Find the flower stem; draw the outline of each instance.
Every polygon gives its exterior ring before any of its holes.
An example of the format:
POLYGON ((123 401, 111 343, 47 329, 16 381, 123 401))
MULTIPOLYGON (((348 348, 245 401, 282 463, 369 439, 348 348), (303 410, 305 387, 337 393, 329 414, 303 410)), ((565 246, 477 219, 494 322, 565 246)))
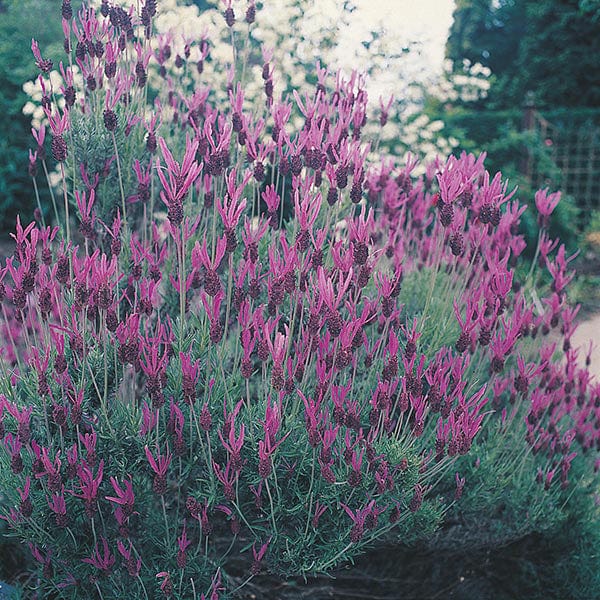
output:
POLYGON ((112 137, 115 154, 121 197, 123 216, 123 220, 126 231, 128 228, 127 214, 126 207, 125 196, 122 173, 119 154, 115 135, 113 130, 111 133, 112 137))
POLYGON ((70 219, 68 197, 66 182, 65 172, 64 167, 64 163, 60 162, 60 166, 62 181, 63 192, 65 213, 65 227, 66 231, 67 247, 69 244, 71 239, 70 234, 70 219))

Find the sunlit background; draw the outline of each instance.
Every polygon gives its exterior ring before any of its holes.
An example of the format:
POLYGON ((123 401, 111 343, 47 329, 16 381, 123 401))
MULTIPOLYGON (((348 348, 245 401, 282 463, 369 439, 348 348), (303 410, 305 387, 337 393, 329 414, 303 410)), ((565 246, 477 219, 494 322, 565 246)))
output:
POLYGON ((341 62, 359 43, 370 40, 372 32, 383 29, 390 48, 398 52, 412 43, 418 44, 420 49, 420 63, 430 73, 440 72, 443 64, 446 40, 452 23, 454 0, 354 0, 353 4, 356 8, 351 15, 349 26, 342 31, 338 51, 341 62))

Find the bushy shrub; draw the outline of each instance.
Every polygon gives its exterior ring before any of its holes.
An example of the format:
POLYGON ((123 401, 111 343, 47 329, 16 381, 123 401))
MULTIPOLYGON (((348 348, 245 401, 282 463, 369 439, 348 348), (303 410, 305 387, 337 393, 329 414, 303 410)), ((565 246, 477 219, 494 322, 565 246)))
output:
MULTIPOLYGON (((4 516, 14 535, 27 542, 38 568, 40 594, 67 597, 215 597, 234 593, 264 569, 282 577, 327 572, 381 540, 430 541, 449 515, 463 514, 468 544, 492 547, 562 522, 573 491, 592 481, 600 395, 570 345, 576 311, 567 305, 564 291, 571 277, 565 249, 543 232, 559 197, 544 190, 535 194, 542 233, 532 268, 516 271, 526 246, 518 227, 523 209, 500 176, 486 173, 482 158, 467 155, 433 163, 422 178, 412 176, 417 162, 410 155, 402 166, 377 158, 361 134, 369 108, 363 79, 356 74, 332 77, 322 68, 315 88, 298 90, 293 100, 275 95, 269 53, 264 53, 262 102, 246 103, 240 79, 245 67, 235 44, 227 102, 209 84, 191 85, 211 55, 210 39, 188 40, 185 52, 170 62, 170 39, 152 40, 156 1, 147 0, 139 13, 102 3, 98 13, 86 8, 71 20, 69 1, 62 2, 68 58, 62 90, 48 89, 42 102, 49 122, 34 134, 38 144, 31 169, 49 152, 58 163, 59 183, 54 192, 56 226, 17 221, 14 254, 0 271, 4 349, 0 382, 0 481, 5 495, 4 516), (547 270, 552 288, 540 286, 539 272, 547 270), (76 89, 72 61, 77 63, 83 84, 76 89), (571 466, 577 464, 581 476, 570 483, 571 466)), ((52 68, 34 42, 35 62, 44 74, 52 68)), ((223 16, 233 32, 238 25, 230 1, 223 16)), ((244 15, 249 25, 258 17, 251 2, 244 15)))

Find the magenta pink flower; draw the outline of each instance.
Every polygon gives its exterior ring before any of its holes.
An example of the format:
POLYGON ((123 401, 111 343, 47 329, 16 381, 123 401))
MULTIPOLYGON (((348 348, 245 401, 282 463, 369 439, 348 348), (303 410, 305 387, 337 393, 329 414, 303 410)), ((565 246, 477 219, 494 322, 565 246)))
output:
POLYGON ((77 206, 79 210, 81 222, 82 235, 87 238, 92 237, 94 233, 93 229, 95 218, 95 216, 92 211, 95 201, 95 189, 92 187, 89 191, 89 196, 88 198, 86 192, 75 191, 75 195, 77 206))
POLYGON ((129 548, 126 547, 122 540, 117 540, 117 547, 119 552, 123 558, 129 575, 134 578, 138 577, 141 569, 142 561, 138 556, 137 561, 132 553, 133 551, 133 546, 131 541, 129 541, 129 548))
POLYGON ((196 387, 200 371, 200 359, 192 362, 189 353, 180 352, 179 356, 181 364, 182 378, 182 388, 184 401, 189 404, 193 404, 196 399, 196 387))
POLYGON ((348 484, 353 488, 358 487, 362 482, 363 476, 361 471, 364 452, 364 449, 360 450, 354 450, 351 455, 351 471, 348 478, 348 484))
POLYGON ((224 469, 217 463, 213 459, 213 470, 217 478, 221 483, 223 485, 225 498, 230 501, 234 501, 235 497, 234 484, 236 483, 238 476, 237 472, 231 467, 231 461, 228 461, 224 469))
POLYGON ((301 199, 300 190, 296 190, 294 197, 295 214, 301 231, 298 233, 297 244, 302 252, 307 249, 309 240, 309 231, 311 231, 317 218, 321 206, 322 198, 320 193, 314 194, 307 193, 303 194, 301 199))
POLYGON ((30 476, 26 476, 25 482, 22 491, 21 488, 16 488, 22 503, 26 502, 28 500, 29 496, 30 488, 31 484, 31 480, 30 476))
POLYGON ((25 407, 20 410, 13 404, 4 398, 4 406, 10 415, 15 419, 17 426, 17 433, 19 440, 22 444, 27 444, 31 438, 30 419, 33 411, 33 407, 25 407))
POLYGON ((201 245, 197 241, 192 251, 192 264, 195 269, 205 268, 206 270, 204 285, 204 291, 210 296, 215 297, 222 289, 222 285, 219 277, 217 271, 226 252, 227 246, 227 238, 223 235, 217 242, 213 260, 209 256, 205 237, 201 245))
POLYGON ((379 97, 380 115, 379 121, 382 128, 385 126, 387 122, 390 109, 395 99, 393 95, 391 95, 388 100, 385 104, 382 96, 379 97))
POLYGON ((104 460, 102 459, 99 463, 96 475, 94 477, 93 469, 84 461, 77 467, 77 472, 81 494, 75 496, 83 499, 85 503, 85 510, 88 517, 93 518, 97 509, 97 497, 103 477, 104 460))
POLYGON ((450 157, 447 162, 442 173, 438 174, 437 176, 440 192, 440 200, 445 204, 452 204, 463 190, 464 186, 462 176, 462 174, 458 165, 458 160, 454 157, 450 157))
POLYGON ((223 435, 219 430, 219 435, 222 444, 229 454, 234 470, 238 471, 242 468, 241 451, 244 443, 245 425, 242 423, 239 430, 239 435, 236 437, 234 425, 232 423, 229 429, 228 438, 227 442, 224 438, 223 435))
POLYGON ((226 230, 232 230, 236 227, 241 216, 246 207, 246 199, 241 198, 242 193, 251 176, 250 172, 245 173, 240 186, 236 185, 236 170, 233 168, 227 179, 227 193, 222 202, 217 197, 217 208, 222 220, 224 226, 226 230))
POLYGON ((259 547, 258 551, 256 548, 256 543, 252 544, 253 562, 251 569, 251 573, 254 575, 260 573, 262 566, 262 562, 267 550, 269 544, 272 538, 268 538, 270 539, 259 547))
POLYGON ((276 220, 277 212, 280 204, 280 198, 275 189, 275 185, 267 186, 264 192, 262 192, 262 197, 265 202, 267 206, 268 214, 270 218, 270 223, 271 227, 279 225, 276 220))
POLYGON ((225 293, 221 289, 212 299, 203 292, 201 296, 201 301, 210 322, 210 329, 209 336, 212 343, 217 344, 221 341, 224 333, 220 315, 220 308, 222 302, 225 297, 225 293))
POLYGON ((147 445, 145 448, 145 453, 151 467, 155 474, 153 488, 156 494, 163 495, 166 491, 166 477, 169 466, 171 462, 172 455, 169 451, 168 444, 165 455, 158 453, 156 460, 147 445))
POLYGON ((82 559, 82 562, 89 564, 108 575, 112 569, 115 562, 115 556, 110 552, 107 539, 105 537, 101 537, 102 543, 102 553, 97 544, 94 549, 94 550, 90 556, 82 559))
POLYGON ((318 528, 320 517, 324 514, 327 509, 327 505, 322 504, 317 500, 314 505, 313 515, 312 517, 311 524, 314 529, 318 528))
POLYGON ((371 500, 369 504, 360 509, 353 510, 343 503, 340 504, 344 510, 351 519, 353 523, 350 534, 350 541, 354 543, 358 542, 362 538, 364 533, 365 521, 372 508, 375 504, 375 500, 371 500))
POLYGON ((133 509, 135 502, 135 497, 131 477, 123 480, 123 487, 120 486, 117 479, 111 476, 110 481, 117 496, 105 496, 106 499, 121 506, 125 516, 129 516, 133 513, 133 509))
POLYGON ((545 227, 548 223, 548 219, 560 201, 561 197, 561 192, 548 193, 550 189, 546 188, 542 190, 538 190, 535 194, 535 204, 540 216, 540 224, 545 227))
POLYGON ((22 445, 18 437, 14 437, 12 433, 7 433, 4 438, 3 443, 7 451, 11 457, 11 469, 14 474, 18 474, 22 472, 24 467, 21 455, 21 451, 22 445))
POLYGON ((187 548, 191 545, 191 541, 187 535, 186 524, 184 520, 184 523, 181 535, 177 538, 178 548, 177 558, 176 559, 177 565, 180 569, 184 569, 186 565, 187 558, 186 553, 187 548))
POLYGON ((47 109, 45 111, 49 122, 51 131, 54 136, 62 136, 69 128, 69 115, 66 111, 61 115, 58 110, 54 113, 47 109))
POLYGON ((456 484, 456 488, 454 497, 456 501, 460 500, 461 497, 463 492, 463 489, 465 485, 465 478, 463 477, 461 478, 457 472, 455 475, 456 484))
POLYGON ((38 68, 44 73, 48 73, 52 70, 53 64, 52 60, 48 59, 43 59, 37 42, 33 38, 31 44, 31 49, 35 59, 35 63, 38 68))
MULTIPOLYGON (((44 147, 45 135, 46 129, 44 124, 41 124, 38 131, 34 128, 31 129, 32 136, 33 136, 37 144, 38 150, 37 150, 40 160, 44 160, 45 154, 44 147)), ((19 217, 17 214, 17 221, 19 217)))
POLYGON ((272 456, 276 450, 286 438, 290 435, 291 431, 289 431, 279 440, 275 442, 272 436, 266 431, 265 440, 259 440, 258 445, 259 466, 258 468, 259 474, 262 479, 266 479, 270 474, 272 470, 272 456))
POLYGON ((62 493, 56 493, 52 495, 52 499, 48 501, 48 505, 51 510, 55 513, 55 520, 57 526, 63 528, 67 527, 69 520, 67 514, 66 504, 63 491, 62 493))
POLYGON ((155 428, 158 422, 159 409, 151 410, 146 401, 142 406, 142 422, 139 433, 140 436, 143 437, 151 433, 155 428))
POLYGON ((166 167, 167 174, 165 175, 159 163, 157 165, 157 172, 163 188, 160 192, 160 198, 167 207, 169 219, 174 226, 180 225, 184 216, 182 201, 202 171, 202 166, 197 163, 195 158, 198 147, 198 139, 192 141, 186 136, 186 149, 181 165, 175 161, 164 140, 161 136, 158 142, 166 167))
POLYGON ((162 578, 162 581, 160 585, 161 590, 166 597, 170 597, 172 594, 173 588, 169 572, 160 572, 156 574, 156 578, 158 579, 162 578))

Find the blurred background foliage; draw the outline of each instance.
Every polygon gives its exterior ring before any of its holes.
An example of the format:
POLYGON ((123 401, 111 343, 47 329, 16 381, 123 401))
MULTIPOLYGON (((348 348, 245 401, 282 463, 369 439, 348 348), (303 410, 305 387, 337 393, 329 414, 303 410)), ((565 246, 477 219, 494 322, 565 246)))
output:
POLYGON ((460 147, 470 151, 487 150, 491 168, 510 176, 528 175, 522 165, 532 153, 538 174, 535 183, 546 181, 556 187, 562 183, 560 169, 553 162, 553 140, 537 135, 533 121, 528 122, 527 110, 540 114, 564 129, 575 119, 600 125, 600 18, 600 3, 596 0, 456 0, 454 19, 446 46, 446 56, 452 63, 452 74, 462 73, 467 65, 480 64, 489 70, 489 86, 486 94, 473 99, 444 102, 429 96, 425 110, 444 120, 447 134, 455 135, 460 140, 460 147))
POLYGON ((598 1, 589 0, 457 0, 453 23, 446 47, 446 56, 457 65, 466 59, 489 67, 494 77, 489 97, 485 103, 487 109, 513 108, 521 105, 528 91, 534 91, 537 107, 574 106, 600 106, 600 21, 593 17, 599 14, 598 1))
MULTIPOLYGON (((576 268, 580 274, 574 288, 574 300, 584 303, 591 311, 600 308, 600 59, 600 2, 596 0, 456 0, 453 23, 445 46, 449 66, 445 93, 440 94, 438 89, 425 90, 423 111, 431 119, 440 119, 444 124, 443 135, 459 140, 455 151, 487 152, 486 167, 492 171, 501 171, 519 190, 519 197, 532 205, 534 190, 544 187, 563 190, 562 200, 553 216, 551 234, 561 237, 571 252, 582 249, 576 268), (482 93, 468 95, 447 93, 474 70, 475 65, 488 84, 482 93)), ((522 218, 527 239, 535 240, 538 231, 534 212, 527 211, 522 218)))
MULTIPOLYGON (((28 150, 34 146, 31 136, 31 118, 21 112, 28 98, 23 89, 24 82, 33 80, 38 74, 31 51, 31 40, 35 37, 46 56, 54 61, 55 67, 64 58, 63 43, 60 15, 60 2, 41 0, 0 0, 0 226, 3 231, 12 231, 17 214, 30 215, 35 204, 32 182, 28 174, 28 150)), ((41 186, 42 200, 49 200, 45 186, 41 186)), ((73 8, 78 9, 80 2, 74 1, 73 8)))

